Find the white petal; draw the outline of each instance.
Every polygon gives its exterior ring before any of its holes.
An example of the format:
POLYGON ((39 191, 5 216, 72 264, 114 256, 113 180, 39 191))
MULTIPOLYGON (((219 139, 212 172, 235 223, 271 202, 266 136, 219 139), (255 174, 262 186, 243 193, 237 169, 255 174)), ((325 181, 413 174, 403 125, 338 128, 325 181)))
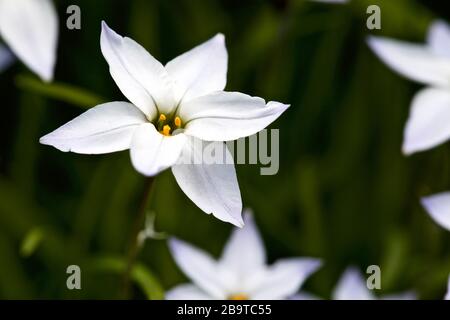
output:
POLYGON ((356 269, 350 266, 345 272, 339 281, 332 295, 334 300, 374 300, 375 298, 367 287, 366 279, 364 279, 361 273, 356 269))
POLYGON ((293 258, 289 259, 282 259, 269 268, 262 282, 254 287, 251 291, 250 295, 253 300, 262 300, 285 299, 295 294, 301 287, 307 278, 320 267, 321 263, 318 259, 306 258, 293 258))
POLYGON ((422 204, 426 209, 432 218, 436 223, 450 231, 450 192, 446 192, 438 194, 422 198, 421 201, 422 204))
POLYGON ((446 300, 450 300, 450 278, 449 276, 448 283, 447 292, 445 297, 443 298, 446 300))
POLYGON ((431 48, 425 45, 419 45, 387 38, 379 37, 370 37, 368 43, 371 48, 378 56, 386 64, 395 71, 409 79, 422 83, 440 86, 450 86, 450 59, 440 56, 431 51, 431 48))
POLYGON ((132 104, 125 102, 112 102, 99 105, 87 111, 76 118, 40 139, 40 144, 51 145, 60 150, 66 152, 70 151, 85 154, 101 154, 124 150, 129 148, 134 131, 145 121, 145 116, 132 104))
POLYGON ((11 65, 14 60, 14 56, 10 50, 9 50, 4 46, 0 44, 0 72, 4 71, 6 69, 11 65))
POLYGON ((52 80, 54 67, 56 58, 56 53, 58 30, 58 21, 57 14, 51 0, 0 0, 0 35, 19 58, 34 72, 40 76, 43 80, 48 81, 52 80))
POLYGON ((225 45, 225 40, 223 34, 217 34, 216 36, 202 44, 168 62, 166 68, 172 79, 175 79, 176 99, 179 103, 181 100, 185 101, 216 91, 221 91, 225 88, 227 71, 228 57, 227 51, 225 45))
MULTIPOLYGON (((178 184, 185 194, 202 210, 206 213, 212 214, 217 218, 223 221, 231 223, 239 227, 243 227, 242 212, 242 201, 232 156, 226 146, 221 142, 214 142, 216 148, 223 148, 226 161, 224 164, 209 164, 205 163, 199 164, 177 164, 172 167, 172 171, 178 184)), ((189 138, 189 148, 184 151, 197 153, 202 151, 196 149, 196 138, 189 138)))
POLYGON ((226 298, 221 281, 220 274, 218 271, 217 264, 209 254, 175 238, 169 239, 169 247, 173 257, 178 266, 183 272, 188 277, 198 286, 214 298, 219 299, 226 298))
POLYGON ((429 149, 447 141, 450 137, 450 90, 431 88, 423 90, 416 94, 412 103, 410 114, 405 127, 403 146, 403 153, 408 154, 429 149))
POLYGON ((111 75, 122 92, 128 99, 142 110, 147 115, 149 119, 154 119, 157 114, 157 109, 162 113, 170 113, 175 106, 175 104, 172 93, 172 88, 169 77, 163 65, 153 57, 141 46, 133 40, 129 38, 120 36, 107 26, 106 22, 102 22, 101 45, 102 52, 109 65, 111 75))
POLYGON ((218 92, 209 95, 197 98, 181 105, 180 110, 180 117, 186 121, 185 129, 185 133, 207 141, 228 141, 252 135, 262 130, 279 117, 289 106, 276 102, 269 102, 267 105, 263 99, 257 97, 253 97, 237 92, 218 92))
POLYGON ((166 300, 209 300, 213 298, 210 296, 205 292, 196 286, 191 284, 184 284, 176 287, 168 291, 165 295, 166 300))
POLYGON ((429 28, 427 38, 427 42, 433 52, 437 54, 445 57, 450 58, 450 29, 449 25, 445 22, 441 20, 435 20, 429 28))
POLYGON ((231 270, 241 278, 245 278, 256 270, 264 268, 266 263, 266 255, 264 245, 251 213, 247 209, 244 216, 245 227, 234 229, 232 234, 225 247, 220 261, 221 261, 222 266, 231 270))
POLYGON ((157 131, 153 124, 149 123, 145 123, 135 130, 130 149, 132 162, 136 170, 142 174, 148 176, 153 176, 175 164, 180 156, 187 139, 184 134, 179 134, 172 136, 165 136, 157 131))

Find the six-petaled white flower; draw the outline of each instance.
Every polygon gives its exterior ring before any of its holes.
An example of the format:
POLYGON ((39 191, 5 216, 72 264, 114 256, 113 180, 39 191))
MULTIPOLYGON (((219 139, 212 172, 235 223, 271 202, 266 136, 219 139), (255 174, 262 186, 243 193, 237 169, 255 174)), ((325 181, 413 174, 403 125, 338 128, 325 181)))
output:
POLYGON ((308 258, 296 258, 282 259, 271 265, 266 264, 266 255, 263 243, 253 219, 252 215, 249 213, 245 215, 246 226, 241 229, 235 228, 219 260, 215 260, 207 253, 177 239, 170 239, 169 246, 175 261, 182 271, 192 280, 193 284, 182 284, 171 290, 166 294, 166 298, 171 300, 224 299, 244 300, 261 299, 283 299, 288 298, 296 293, 308 277, 320 267, 321 263, 318 259, 308 258))
POLYGON ((51 0, 0 0, 0 36, 19 59, 41 78, 46 81, 52 80, 56 57, 58 28, 58 20, 56 11, 51 0))
POLYGON ((164 66, 132 39, 120 36, 102 22, 101 50, 109 65, 111 75, 122 92, 132 103, 122 102, 112 102, 96 106, 53 132, 41 138, 40 143, 54 146, 59 150, 87 154, 100 154, 130 149, 132 163, 138 172, 148 176, 153 176, 170 167, 181 189, 200 209, 222 220, 239 226, 243 226, 241 197, 231 153, 225 148, 226 164, 186 164, 179 161, 183 154, 200 152, 194 147, 198 141, 223 147, 224 142, 255 134, 270 124, 289 107, 277 102, 266 103, 263 99, 236 92, 223 91, 226 84, 227 64, 227 53, 223 34, 218 34, 210 40, 172 60, 164 66))
POLYGON ((349 267, 344 273, 336 286, 332 295, 332 300, 374 300, 378 299, 387 300, 416 300, 416 295, 412 292, 408 292, 397 294, 387 295, 377 298, 369 288, 368 288, 366 280, 363 276, 359 270, 353 267, 349 267))
POLYGON ((429 28, 426 44, 422 45, 380 37, 370 37, 368 41, 370 47, 387 65, 400 74, 410 79, 429 86, 418 93, 413 100, 409 118, 405 128, 403 146, 403 153, 408 154, 432 148, 450 139, 450 27, 442 21, 436 21, 429 28))

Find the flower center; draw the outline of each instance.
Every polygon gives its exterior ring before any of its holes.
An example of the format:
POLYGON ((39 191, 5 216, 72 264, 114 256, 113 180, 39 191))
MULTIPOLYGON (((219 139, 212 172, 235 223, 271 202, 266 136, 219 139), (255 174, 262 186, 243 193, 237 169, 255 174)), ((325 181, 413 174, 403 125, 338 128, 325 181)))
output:
POLYGON ((238 294, 234 294, 229 296, 228 299, 229 300, 249 300, 249 297, 245 294, 240 293, 238 294))
POLYGON ((169 119, 166 115, 161 113, 159 116, 156 126, 157 129, 162 135, 167 136, 171 136, 174 130, 179 129, 182 127, 182 121, 180 117, 176 116, 175 118, 169 119))

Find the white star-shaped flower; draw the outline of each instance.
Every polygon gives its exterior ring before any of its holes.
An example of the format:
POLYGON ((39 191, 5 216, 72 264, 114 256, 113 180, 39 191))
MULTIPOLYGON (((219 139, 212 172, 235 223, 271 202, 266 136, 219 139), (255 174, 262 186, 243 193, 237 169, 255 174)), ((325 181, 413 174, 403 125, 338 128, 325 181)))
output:
POLYGON ((120 36, 102 22, 101 50, 109 65, 111 75, 122 92, 131 102, 111 102, 94 107, 58 129, 40 139, 41 144, 51 145, 60 150, 86 154, 101 154, 130 149, 132 163, 137 171, 147 176, 153 176, 170 167, 181 189, 200 209, 232 224, 242 226, 242 202, 232 157, 224 142, 252 135, 265 128, 282 114, 289 106, 276 102, 266 103, 263 99, 236 92, 226 92, 227 57, 224 36, 220 34, 169 62, 164 66, 154 58, 142 47, 130 38, 120 36), (179 159, 199 153, 198 142, 204 145, 213 146, 215 150, 223 150, 225 164, 192 164, 180 163, 179 159))
POLYGON ((0 0, 0 36, 18 58, 34 72, 46 81, 52 80, 56 57, 58 30, 58 20, 56 11, 51 0, 0 0))
MULTIPOLYGON (((368 289, 366 281, 361 272, 357 269, 353 267, 349 267, 344 273, 336 286, 332 295, 332 300, 374 300, 378 299, 373 293, 368 289)), ((412 292, 407 292, 403 293, 383 296, 379 299, 385 300, 416 300, 416 295, 412 292)))
POLYGON ((295 294, 307 278, 320 267, 321 263, 318 259, 308 258, 297 258, 281 259, 271 265, 267 265, 264 245, 250 213, 245 215, 246 226, 241 229, 235 228, 219 260, 213 259, 209 254, 177 239, 170 239, 169 246, 175 261, 182 271, 192 280, 193 284, 182 284, 167 292, 166 298, 170 300, 209 299, 217 299, 222 300, 229 299, 236 300, 285 299, 295 294))
POLYGON ((378 56, 382 60, 395 71, 409 79, 429 86, 416 94, 413 100, 409 117, 404 134, 403 151, 406 155, 432 148, 450 139, 450 28, 444 21, 436 21, 429 27, 426 44, 417 44, 381 37, 370 37, 368 41, 369 45, 378 56))

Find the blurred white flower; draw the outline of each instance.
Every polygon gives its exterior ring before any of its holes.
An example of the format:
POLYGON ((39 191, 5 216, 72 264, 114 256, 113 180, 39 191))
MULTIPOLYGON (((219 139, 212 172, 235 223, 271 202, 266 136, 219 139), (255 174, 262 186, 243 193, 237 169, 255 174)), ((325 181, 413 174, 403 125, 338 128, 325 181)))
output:
MULTIPOLYGON (((422 198, 421 201, 422 204, 429 214, 434 221, 442 227, 450 231, 450 191, 441 193, 422 198)), ((448 290, 444 300, 450 300, 450 278, 449 276, 448 285, 448 290)))
POLYGON ((450 231, 450 191, 441 193, 422 198, 421 201, 422 204, 434 221, 442 227, 450 231))
POLYGON ((288 298, 296 293, 308 277, 320 267, 321 263, 318 259, 308 258, 298 258, 282 259, 271 265, 267 265, 264 246, 251 214, 247 213, 244 217, 247 225, 243 228, 234 230, 220 258, 216 261, 207 253, 177 239, 170 239, 169 246, 175 261, 182 271, 192 280, 193 284, 184 284, 178 286, 166 293, 166 298, 170 300, 225 299, 237 300, 282 299, 288 298))
POLYGON ((4 46, 0 45, 0 72, 1 72, 7 68, 8 68, 10 64, 14 61, 14 57, 11 51, 4 46))
MULTIPOLYGON (((360 271, 353 267, 349 267, 344 273, 336 286, 332 295, 332 300, 374 300, 378 299, 372 292, 367 286, 366 280, 360 271)), ((378 298, 384 300, 416 300, 416 295, 412 292, 399 293, 401 294, 386 295, 378 298)))
POLYGON ((122 92, 132 103, 122 102, 111 102, 94 107, 58 129, 40 139, 41 144, 51 145, 60 150, 86 154, 101 154, 130 149, 132 163, 138 172, 148 176, 153 176, 170 167, 181 189, 200 209, 236 226, 242 226, 242 202, 232 156, 223 142, 255 134, 266 127, 284 112, 289 106, 276 102, 265 103, 263 99, 236 92, 225 92, 227 65, 227 52, 223 35, 219 34, 208 41, 181 55, 163 66, 142 47, 130 38, 119 36, 103 22, 101 37, 102 52, 109 65, 111 75, 122 92), (197 141, 224 149, 225 164, 180 164, 179 159, 185 154, 198 153, 197 141))
POLYGON ((51 0, 0 0, 0 36, 18 58, 34 72, 45 81, 52 81, 54 68, 56 57, 58 30, 58 20, 56 11, 51 0))
POLYGON ((378 56, 382 60, 395 71, 407 78, 429 86, 418 93, 413 100, 409 118, 404 132, 403 151, 406 155, 432 148, 450 139, 450 27, 444 21, 435 21, 429 28, 426 43, 421 45, 382 37, 369 37, 368 44, 378 56))

